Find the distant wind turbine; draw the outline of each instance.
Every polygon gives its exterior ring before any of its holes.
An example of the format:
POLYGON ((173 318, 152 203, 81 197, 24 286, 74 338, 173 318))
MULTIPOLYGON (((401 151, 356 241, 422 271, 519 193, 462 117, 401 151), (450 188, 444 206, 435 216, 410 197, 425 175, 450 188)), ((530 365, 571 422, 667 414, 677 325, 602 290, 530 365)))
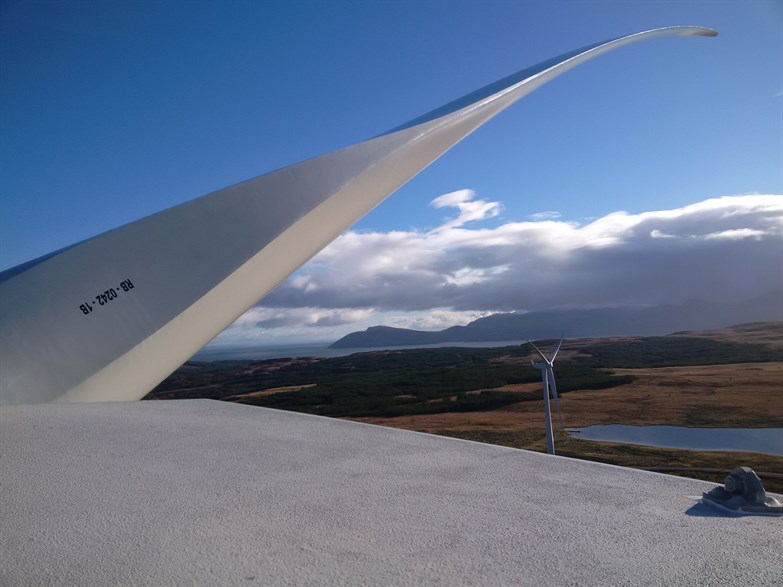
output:
POLYGON ((544 397, 547 451, 548 454, 555 454, 550 405, 550 390, 554 400, 561 427, 563 427, 563 423, 561 415, 553 370, 553 364, 564 340, 564 332, 559 342, 551 359, 547 359, 545 355, 530 341, 527 342, 537 351, 543 361, 536 361, 532 362, 533 367, 542 370, 543 393, 544 397))

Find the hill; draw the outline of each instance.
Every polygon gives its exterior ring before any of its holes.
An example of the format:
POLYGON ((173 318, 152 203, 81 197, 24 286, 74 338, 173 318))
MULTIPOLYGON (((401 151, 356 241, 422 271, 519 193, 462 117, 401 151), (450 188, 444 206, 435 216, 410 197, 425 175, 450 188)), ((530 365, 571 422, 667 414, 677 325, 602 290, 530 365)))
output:
POLYGON ((532 340, 550 337, 565 331, 569 338, 620 336, 662 336, 676 331, 711 330, 743 323, 783 321, 783 293, 776 292, 765 296, 737 303, 721 303, 693 301, 678 305, 570 310, 557 310, 522 313, 496 314, 476 320, 464 326, 455 326, 439 331, 421 331, 381 326, 371 327, 362 332, 355 332, 347 335, 332 344, 331 348, 355 348, 426 345, 442 343, 532 340))

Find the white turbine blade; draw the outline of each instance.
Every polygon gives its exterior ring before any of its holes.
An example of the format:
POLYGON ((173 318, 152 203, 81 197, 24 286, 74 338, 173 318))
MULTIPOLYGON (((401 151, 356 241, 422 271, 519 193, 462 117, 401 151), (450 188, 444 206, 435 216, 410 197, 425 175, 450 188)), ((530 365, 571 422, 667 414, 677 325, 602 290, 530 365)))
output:
POLYGON ((554 362, 559 351, 564 340, 564 335, 565 331, 564 331, 559 342, 550 362, 550 363, 554 363, 554 362))
POLYGON ((547 454, 555 454, 554 447, 553 429, 552 425, 550 401, 549 383, 548 372, 548 368, 544 367, 542 370, 543 396, 545 413, 545 431, 547 450, 547 454))
POLYGON ((564 427, 563 421, 560 409, 558 396, 553 371, 551 367, 546 369, 549 379, 549 387, 552 393, 561 428, 565 428, 564 427))
POLYGON ((713 36, 718 33, 701 27, 672 27, 643 32, 576 50, 503 79, 373 139, 246 181, 153 215, 56 252, 0 273, 0 403, 34 403, 48 401, 138 400, 333 239, 459 141, 519 99, 566 71, 608 51, 642 40, 671 36, 713 36))
POLYGON ((528 340, 527 342, 532 346, 542 359, 544 362, 548 364, 548 361, 544 355, 533 342, 528 340))

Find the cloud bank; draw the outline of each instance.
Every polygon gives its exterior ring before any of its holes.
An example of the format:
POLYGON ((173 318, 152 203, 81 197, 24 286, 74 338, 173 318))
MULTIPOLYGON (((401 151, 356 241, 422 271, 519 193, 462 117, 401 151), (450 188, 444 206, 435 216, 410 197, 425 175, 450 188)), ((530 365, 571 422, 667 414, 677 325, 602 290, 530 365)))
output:
POLYGON ((783 195, 751 195, 714 198, 676 209, 631 214, 619 211, 585 223, 565 220, 555 210, 531 214, 525 222, 508 221, 492 228, 482 227, 481 222, 500 215, 502 203, 478 199, 472 190, 461 190, 433 199, 431 206, 457 212, 429 231, 346 232, 219 337, 224 341, 250 339, 275 332, 291 337, 332 338, 374 323, 436 330, 494 312, 638 305, 676 304, 690 300, 737 301, 783 289, 783 195))

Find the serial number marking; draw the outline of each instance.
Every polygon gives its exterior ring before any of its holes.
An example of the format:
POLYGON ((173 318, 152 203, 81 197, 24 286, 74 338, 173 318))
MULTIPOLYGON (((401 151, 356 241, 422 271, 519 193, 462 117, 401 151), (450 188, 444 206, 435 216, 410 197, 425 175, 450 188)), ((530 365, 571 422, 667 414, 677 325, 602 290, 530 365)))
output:
POLYGON ((125 279, 115 288, 110 288, 99 294, 94 297, 93 300, 80 304, 79 308, 84 315, 87 315, 93 312, 96 306, 104 306, 117 299, 120 293, 129 292, 135 287, 130 279, 125 279))

